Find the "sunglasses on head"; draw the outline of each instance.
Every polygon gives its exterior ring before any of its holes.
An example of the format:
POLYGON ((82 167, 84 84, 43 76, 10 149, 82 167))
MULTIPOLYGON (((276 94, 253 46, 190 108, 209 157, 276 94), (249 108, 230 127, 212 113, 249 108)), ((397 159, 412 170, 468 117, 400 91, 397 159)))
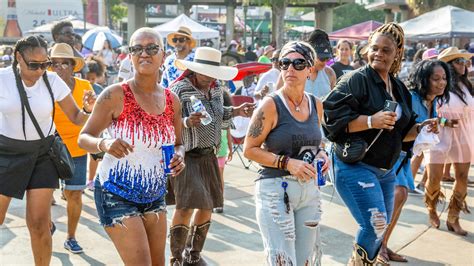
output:
POLYGON ((28 70, 30 70, 35 71, 41 68, 41 70, 45 70, 50 67, 52 63, 49 60, 44 62, 26 62, 26 59, 25 62, 27 66, 28 70))
POLYGON ((52 68, 66 70, 70 66, 73 64, 69 62, 52 62, 51 64, 52 68))
POLYGON ((288 70, 289 66, 292 65, 295 70, 300 71, 306 68, 308 65, 307 61, 305 59, 299 58, 293 60, 286 58, 282 58, 281 60, 280 58, 279 65, 280 69, 284 70, 288 70))
POLYGON ((179 43, 177 42, 182 43, 183 43, 189 39, 185 37, 175 37, 173 38, 172 39, 173 43, 179 43))
POLYGON ((160 45, 152 44, 145 47, 144 47, 140 45, 136 45, 129 48, 129 52, 134 56, 138 56, 142 54, 144 50, 149 56, 153 56, 157 54, 161 49, 160 45))
POLYGON ((455 63, 458 64, 465 64, 469 61, 467 59, 463 58, 458 58, 452 61, 455 63))

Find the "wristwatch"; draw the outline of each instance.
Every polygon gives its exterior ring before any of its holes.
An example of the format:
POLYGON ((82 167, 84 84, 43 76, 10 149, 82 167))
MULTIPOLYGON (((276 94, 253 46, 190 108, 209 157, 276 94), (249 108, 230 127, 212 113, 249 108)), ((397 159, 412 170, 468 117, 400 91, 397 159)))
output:
POLYGON ((367 120, 367 124, 369 129, 372 129, 372 116, 368 116, 367 120))

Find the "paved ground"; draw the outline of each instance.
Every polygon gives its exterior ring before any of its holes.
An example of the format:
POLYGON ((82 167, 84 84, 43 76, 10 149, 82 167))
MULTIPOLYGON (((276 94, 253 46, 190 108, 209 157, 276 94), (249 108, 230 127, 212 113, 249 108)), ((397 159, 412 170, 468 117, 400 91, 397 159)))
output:
MULTIPOLYGON (((237 157, 226 169, 225 214, 215 216, 205 247, 204 255, 211 265, 263 265, 263 249, 255 216, 253 193, 256 169, 245 170, 237 157)), ((439 230, 428 227, 426 210, 421 197, 410 196, 393 235, 390 246, 408 257, 410 261, 408 264, 391 264, 395 265, 474 265, 474 214, 462 215, 461 223, 465 229, 469 231, 469 236, 461 237, 448 232, 445 225, 446 211, 441 215, 442 224, 439 230)), ((119 256, 105 232, 99 225, 91 192, 87 191, 84 197, 84 211, 78 228, 77 239, 84 248, 85 253, 80 255, 72 255, 63 248, 66 228, 65 202, 59 199, 59 192, 54 193, 59 204, 52 207, 53 218, 58 228, 53 238, 53 252, 52 265, 122 265, 119 256)), ((323 265, 341 265, 346 263, 350 255, 353 236, 356 230, 356 226, 346 207, 342 203, 332 186, 323 187, 323 206, 322 237, 324 248, 323 265)), ((14 200, 10 206, 5 224, 0 227, 0 265, 33 265, 33 259, 29 243, 29 236, 25 222, 25 202, 14 200)), ((474 206, 474 188, 469 187, 468 205, 474 206)), ((443 184, 448 199, 451 194, 452 184, 443 184)), ((474 181, 474 166, 470 172, 470 179, 474 181)), ((169 219, 174 208, 169 208, 169 219)), ((441 204, 439 208, 440 212, 446 205, 441 204)))

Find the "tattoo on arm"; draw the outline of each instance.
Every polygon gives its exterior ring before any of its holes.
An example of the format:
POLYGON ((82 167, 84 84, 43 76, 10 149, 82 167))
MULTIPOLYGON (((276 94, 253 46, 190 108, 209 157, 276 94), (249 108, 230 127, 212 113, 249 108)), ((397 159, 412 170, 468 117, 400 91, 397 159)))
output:
POLYGON ((257 115, 256 120, 251 124, 249 129, 248 136, 255 138, 259 137, 261 134, 263 130, 263 120, 265 120, 264 114, 263 110, 260 110, 257 115))
POLYGON ((101 94, 97 100, 97 103, 102 103, 107 100, 111 100, 112 99, 111 92, 110 90, 107 90, 105 91, 101 94))

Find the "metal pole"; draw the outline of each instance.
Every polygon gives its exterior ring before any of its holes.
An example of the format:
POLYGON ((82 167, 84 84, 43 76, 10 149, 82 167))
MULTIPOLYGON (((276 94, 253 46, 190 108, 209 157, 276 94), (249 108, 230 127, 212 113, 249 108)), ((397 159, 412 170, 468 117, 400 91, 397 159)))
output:
POLYGON ((87 16, 86 15, 88 0, 84 0, 82 1, 83 5, 83 19, 84 25, 83 23, 84 33, 87 31, 86 24, 86 20, 87 16))
POLYGON ((246 29, 247 25, 247 12, 248 6, 246 5, 243 6, 244 16, 244 31, 243 35, 244 39, 244 47, 247 47, 247 33, 246 29))

